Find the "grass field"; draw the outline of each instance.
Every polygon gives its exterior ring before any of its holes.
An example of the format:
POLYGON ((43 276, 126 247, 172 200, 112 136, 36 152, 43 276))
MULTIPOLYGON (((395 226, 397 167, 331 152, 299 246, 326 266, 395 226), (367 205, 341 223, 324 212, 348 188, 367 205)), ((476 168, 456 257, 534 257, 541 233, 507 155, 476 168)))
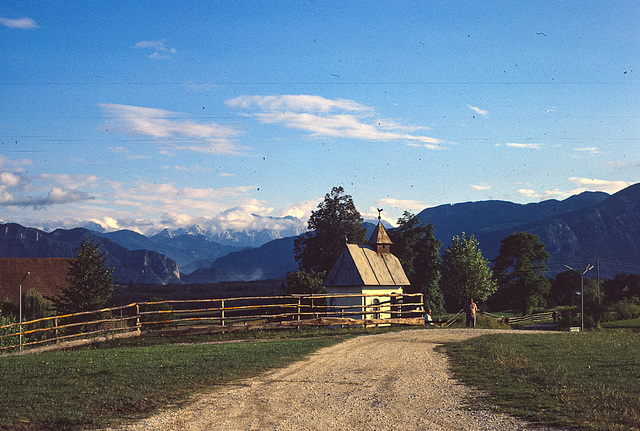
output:
POLYGON ((454 376, 469 385, 487 392, 480 402, 486 405, 494 405, 505 411, 542 423, 580 429, 607 430, 621 430, 640 429, 640 334, 632 331, 611 329, 597 332, 515 335, 505 334, 478 337, 462 343, 450 344, 444 348, 453 359, 454 376))
POLYGON ((0 429, 18 429, 41 425, 53 430, 80 429, 104 426, 126 418, 147 414, 159 407, 184 402, 193 394, 233 380, 255 375, 267 369, 279 367, 300 359, 317 349, 339 342, 339 337, 279 340, 264 342, 191 345, 136 345, 127 347, 125 342, 74 351, 61 351, 0 358, 0 392, 2 399, 0 406, 0 429))

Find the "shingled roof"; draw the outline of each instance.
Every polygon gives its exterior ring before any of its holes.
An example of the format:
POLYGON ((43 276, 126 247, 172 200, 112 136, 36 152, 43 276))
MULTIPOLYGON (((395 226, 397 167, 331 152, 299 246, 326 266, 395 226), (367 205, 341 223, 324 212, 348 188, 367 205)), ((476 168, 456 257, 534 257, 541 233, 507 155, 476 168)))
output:
POLYGON ((58 291, 57 286, 65 285, 68 274, 69 262, 74 259, 64 258, 0 258, 0 302, 7 300, 17 304, 19 301, 19 289, 20 283, 27 272, 31 273, 22 281, 22 292, 33 289, 37 291, 44 296, 54 296, 58 291))
POLYGON ((378 253, 366 245, 347 244, 324 281, 324 286, 409 286, 409 282, 399 260, 390 253, 378 253))
POLYGON ((370 238, 367 245, 347 244, 322 285, 327 286, 407 286, 410 284, 399 260, 389 252, 389 247, 392 243, 384 227, 379 223, 370 238))

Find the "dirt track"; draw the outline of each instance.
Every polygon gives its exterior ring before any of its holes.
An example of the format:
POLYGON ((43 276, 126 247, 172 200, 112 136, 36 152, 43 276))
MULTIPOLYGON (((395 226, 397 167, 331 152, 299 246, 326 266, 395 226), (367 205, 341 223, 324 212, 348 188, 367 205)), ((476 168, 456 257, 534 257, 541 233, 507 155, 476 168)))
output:
POLYGON ((465 408, 464 399, 474 393, 450 378, 445 355, 434 351, 436 345, 451 341, 461 341, 473 336, 498 331, 492 330, 458 330, 424 329, 360 337, 319 351, 308 359, 254 378, 226 386, 211 393, 201 395, 185 408, 166 410, 126 428, 130 430, 476 430, 524 430, 533 428, 511 417, 484 411, 473 411, 465 408))

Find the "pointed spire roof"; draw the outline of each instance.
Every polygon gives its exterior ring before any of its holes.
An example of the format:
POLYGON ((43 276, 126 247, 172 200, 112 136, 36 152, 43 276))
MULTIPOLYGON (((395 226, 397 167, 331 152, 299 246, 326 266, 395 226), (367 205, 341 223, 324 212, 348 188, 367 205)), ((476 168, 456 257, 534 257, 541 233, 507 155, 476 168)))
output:
POLYGON ((393 244, 386 230, 380 220, 368 241, 368 245, 372 246, 381 245, 389 245, 393 244))
POLYGON ((390 253, 390 245, 393 244, 381 221, 381 213, 384 209, 377 209, 379 213, 378 219, 379 219, 378 225, 377 225, 368 241, 368 245, 375 251, 378 253, 390 253))

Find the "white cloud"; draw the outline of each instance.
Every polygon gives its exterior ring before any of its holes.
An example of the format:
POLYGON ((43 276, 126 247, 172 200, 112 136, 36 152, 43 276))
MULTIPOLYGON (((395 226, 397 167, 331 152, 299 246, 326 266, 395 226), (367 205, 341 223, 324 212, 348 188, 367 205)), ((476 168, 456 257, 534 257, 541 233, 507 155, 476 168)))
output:
POLYGON ((365 212, 361 211, 361 215, 365 221, 373 222, 377 223, 378 217, 382 220, 388 223, 393 226, 397 226, 397 220, 389 216, 389 211, 384 211, 380 213, 378 211, 378 207, 370 207, 368 211, 365 212))
POLYGON ((546 199, 564 199, 577 194, 587 191, 601 191, 609 194, 613 194, 633 184, 632 182, 622 181, 617 181, 572 177, 567 180, 579 186, 568 190, 562 190, 558 189, 546 190, 538 192, 534 189, 528 188, 521 188, 514 190, 518 193, 528 198, 545 200, 546 199))
POLYGON ((468 107, 479 115, 480 115, 486 118, 488 117, 489 112, 480 108, 469 105, 467 105, 468 107))
POLYGON ((481 183, 479 184, 470 184, 470 186, 476 190, 487 190, 491 189, 491 186, 489 184, 485 183, 481 183))
POLYGON ((268 229, 273 232, 274 237, 296 235, 302 232, 311 210, 320 200, 301 203, 294 207, 286 208, 280 215, 274 216, 274 210, 250 195, 257 187, 247 186, 214 189, 206 188, 180 187, 172 183, 155 183, 147 182, 131 183, 112 181, 104 181, 94 176, 78 176, 45 174, 29 178, 17 173, 3 172, 0 176, 0 204, 3 221, 11 219, 29 226, 48 228, 87 226, 108 231, 128 229, 138 232, 156 233, 165 228, 173 229, 198 225, 210 232, 238 231, 268 229))
POLYGON ((39 27, 33 19, 25 17, 18 19, 12 19, 0 17, 0 24, 4 25, 5 27, 17 29, 33 29, 39 27))
POLYGON ((544 145, 540 143, 527 143, 529 144, 521 143, 506 143, 503 145, 510 147, 516 148, 531 149, 541 149, 544 145))
POLYGON ((0 169, 19 169, 33 164, 32 160, 26 159, 19 159, 15 160, 1 154, 0 155, 0 169))
POLYGON ((415 200, 401 199, 386 198, 377 200, 377 204, 382 208, 386 206, 391 208, 412 211, 422 210, 426 206, 423 202, 415 200))
POLYGON ((138 217, 142 215, 150 217, 164 213, 189 214, 196 219, 201 214, 216 214, 239 202, 246 203, 248 193, 256 187, 246 186, 216 189, 212 188, 181 188, 172 183, 162 183, 140 182, 133 184, 111 183, 109 194, 113 200, 112 204, 124 209, 131 211, 138 217))
POLYGON ((580 193, 585 190, 578 191, 574 190, 568 191, 562 191, 558 189, 548 190, 543 191, 539 192, 533 189, 520 188, 515 190, 518 193, 528 198, 533 199, 547 200, 548 199, 564 199, 571 196, 580 193))
POLYGON ((574 148, 574 151, 583 152, 585 152, 591 154, 601 154, 597 147, 583 147, 579 148, 574 148))
POLYGON ((529 197, 533 197, 537 196, 536 191, 532 189, 528 189, 520 188, 521 189, 517 189, 516 192, 529 197))
POLYGON ((593 179, 585 178, 573 177, 568 180, 582 187, 586 190, 597 191, 601 191, 612 194, 617 192, 633 184, 633 182, 630 182, 618 180, 611 180, 593 179))
POLYGON ((377 122, 378 127, 385 129, 396 130, 400 130, 412 133, 421 130, 428 130, 431 128, 426 126, 404 125, 394 120, 388 119, 378 119, 377 122))
POLYGON ((42 174, 37 178, 45 183, 64 188, 74 190, 94 184, 100 179, 94 175, 81 175, 59 174, 42 174))
POLYGON ((43 197, 24 196, 22 195, 14 194, 0 188, 0 205, 5 206, 28 207, 39 208, 46 207, 57 204, 65 204, 94 199, 93 197, 86 193, 81 191, 76 191, 64 189, 58 187, 54 187, 43 197))
POLYGON ((107 216, 106 216, 99 219, 95 218, 90 220, 88 220, 99 225, 105 230, 117 230, 121 229, 121 228, 117 220, 111 217, 107 216))
POLYGON ((281 211, 281 217, 294 217, 304 221, 305 223, 310 217, 312 211, 315 211, 322 200, 322 198, 318 198, 314 200, 309 200, 297 203, 291 206, 286 208, 281 211))
POLYGON ((409 142, 407 145, 408 146, 420 148, 426 148, 432 150, 442 150, 447 148, 445 147, 440 145, 434 144, 426 144, 428 143, 418 144, 409 142))
POLYGON ((373 109, 351 100, 343 99, 327 99, 321 96, 305 95, 284 95, 262 96, 241 96, 225 102, 229 107, 250 110, 256 108, 257 112, 246 114, 266 124, 282 124, 290 128, 309 132, 312 136, 375 141, 401 141, 427 144, 426 147, 431 149, 440 148, 441 140, 420 134, 408 133, 407 130, 417 131, 425 128, 421 127, 402 126, 393 120, 378 118, 373 109))
POLYGON ((41 203, 32 203, 32 205, 43 205, 58 204, 62 204, 81 201, 82 200, 91 199, 88 194, 84 192, 76 191, 65 189, 58 187, 53 187, 48 194, 46 199, 42 200, 41 203))
POLYGON ((171 54, 174 54, 178 51, 174 48, 166 48, 164 40, 158 40, 154 41, 143 41, 137 42, 134 46, 134 48, 139 49, 152 49, 155 51, 149 55, 149 58, 158 59, 166 59, 171 58, 171 54))
POLYGON ((244 148, 235 144, 232 139, 242 133, 233 127, 210 123, 203 124, 181 118, 187 115, 166 110, 108 103, 98 105, 102 110, 108 124, 105 126, 111 131, 116 131, 131 135, 141 135, 153 138, 153 143, 164 148, 168 151, 177 150, 198 152, 216 155, 239 155, 244 148))
POLYGON ((44 174, 33 177, 29 177, 21 173, 2 171, 0 175, 0 205, 22 208, 31 207, 40 208, 58 204, 64 204, 82 201, 94 199, 89 193, 81 189, 91 186, 98 178, 92 175, 62 175, 44 174))
POLYGON ((21 180, 22 180, 20 176, 14 173, 10 172, 0 172, 0 187, 14 187, 18 186, 21 182, 21 180))
POLYGON ((236 108, 250 109, 254 106, 266 111, 292 111, 299 112, 312 111, 327 112, 335 110, 357 112, 372 112, 372 109, 366 106, 347 99, 327 99, 321 96, 309 95, 272 95, 266 96, 254 95, 252 96, 240 96, 225 102, 228 106, 236 108))
POLYGON ((180 214, 172 212, 167 213, 163 214, 162 223, 175 227, 179 227, 183 228, 191 226, 194 224, 194 217, 188 214, 180 214))

